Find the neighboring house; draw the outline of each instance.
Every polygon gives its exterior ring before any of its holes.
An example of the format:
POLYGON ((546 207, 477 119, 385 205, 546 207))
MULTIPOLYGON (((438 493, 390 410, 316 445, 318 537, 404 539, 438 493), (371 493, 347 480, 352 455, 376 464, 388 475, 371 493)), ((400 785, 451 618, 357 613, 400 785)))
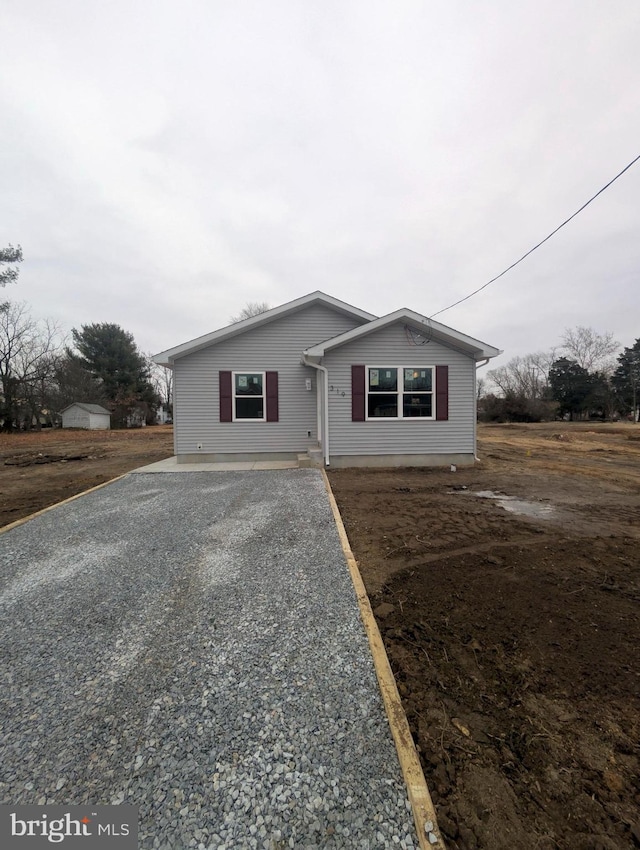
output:
POLYGON ((156 412, 156 424, 172 424, 173 420, 171 407, 163 402, 158 408, 156 412))
POLYGON ((476 449, 476 365, 502 353, 497 349, 405 308, 380 318, 320 292, 316 292, 160 353, 154 358, 157 363, 174 369, 174 444, 178 462, 289 459, 335 467, 358 466, 466 464, 474 461, 476 449))
POLYGON ((61 412, 63 428, 102 429, 110 429, 110 412, 100 405, 87 403, 73 403, 61 412))
POLYGON ((139 428, 146 427, 147 410, 146 407, 135 407, 130 410, 125 419, 126 428, 139 428))

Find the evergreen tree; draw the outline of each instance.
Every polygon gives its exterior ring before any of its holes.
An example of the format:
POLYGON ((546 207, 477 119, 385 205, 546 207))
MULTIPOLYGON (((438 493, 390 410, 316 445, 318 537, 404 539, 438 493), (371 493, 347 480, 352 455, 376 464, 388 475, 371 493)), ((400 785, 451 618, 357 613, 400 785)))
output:
POLYGON ((77 363, 97 379, 113 413, 114 424, 123 426, 135 411, 143 410, 147 421, 154 422, 155 408, 158 402, 157 395, 152 385, 148 367, 146 360, 138 350, 132 335, 116 324, 106 323, 82 325, 80 332, 73 328, 72 333, 73 341, 78 353, 75 357, 77 363))
POLYGON ((8 283, 16 282, 20 270, 13 267, 16 263, 22 262, 23 258, 22 249, 19 245, 15 248, 11 245, 4 249, 0 249, 0 286, 4 287, 8 283), (2 268, 7 264, 8 268, 2 268))
POLYGON ((571 420, 588 409, 590 401, 595 385, 594 376, 576 362, 567 358, 560 358, 553 363, 549 372, 549 381, 553 399, 559 403, 559 411, 561 415, 568 413, 571 420))
POLYGON ((612 382, 624 412, 631 412, 635 421, 638 421, 638 409, 640 405, 640 338, 638 338, 633 346, 625 348, 623 352, 617 358, 619 364, 612 378, 612 382))
POLYGON ((67 351, 65 355, 59 358, 55 365, 54 380, 54 389, 52 393, 51 406, 58 412, 75 402, 97 403, 104 406, 108 400, 105 396, 102 384, 94 375, 81 365, 77 358, 67 351))

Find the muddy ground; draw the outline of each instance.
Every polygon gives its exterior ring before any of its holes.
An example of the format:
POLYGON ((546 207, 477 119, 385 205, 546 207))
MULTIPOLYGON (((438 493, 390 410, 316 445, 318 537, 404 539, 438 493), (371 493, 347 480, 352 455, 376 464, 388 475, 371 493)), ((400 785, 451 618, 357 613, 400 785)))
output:
POLYGON ((555 424, 480 427, 479 464, 471 470, 348 470, 331 472, 330 480, 376 613, 448 848, 507 850, 619 850, 640 845, 640 425, 555 424))
POLYGON ((102 431, 44 429, 40 432, 0 434, 0 527, 41 509, 139 467, 173 455, 173 430, 171 426, 155 426, 141 429, 102 431))
MULTIPOLYGON (((375 609, 449 848, 507 850, 619 850, 640 845, 640 622, 638 603, 640 599, 640 427, 557 423, 545 425, 480 427, 480 463, 471 470, 348 470, 331 472, 331 482, 375 609)), ((44 431, 39 434, 0 435, 0 524, 5 524, 132 469, 172 455, 172 428, 160 426, 133 431, 44 431)))

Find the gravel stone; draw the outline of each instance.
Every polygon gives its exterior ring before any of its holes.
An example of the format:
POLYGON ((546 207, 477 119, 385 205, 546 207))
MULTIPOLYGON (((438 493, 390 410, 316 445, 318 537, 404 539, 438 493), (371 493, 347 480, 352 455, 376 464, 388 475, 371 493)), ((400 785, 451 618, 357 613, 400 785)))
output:
POLYGON ((413 821, 360 616, 321 476, 317 470, 281 470, 128 476, 0 535, 0 804, 132 804, 140 807, 139 847, 147 848, 270 848, 418 847, 413 821))

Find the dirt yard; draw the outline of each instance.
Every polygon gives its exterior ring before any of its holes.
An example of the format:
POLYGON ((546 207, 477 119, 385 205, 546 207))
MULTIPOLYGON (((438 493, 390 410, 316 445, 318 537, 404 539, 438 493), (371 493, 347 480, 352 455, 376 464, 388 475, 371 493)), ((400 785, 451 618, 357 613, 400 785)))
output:
MULTIPOLYGON (((470 470, 336 471, 329 475, 373 604, 450 850, 553 850, 620 850, 640 845, 640 579, 640 426, 554 424, 537 426, 485 426, 480 429, 480 463, 470 470)), ((0 435, 0 524, 5 524, 129 470, 172 454, 172 428, 160 426, 131 432, 44 431, 40 434, 0 435)))
POLYGON ((329 476, 382 633, 449 849, 534 850, 620 850, 640 845, 640 425, 555 424, 481 427, 478 465, 470 470, 334 471, 329 476))
POLYGON ((38 433, 0 434, 0 527, 41 509, 138 467, 171 456, 173 452, 173 430, 171 426, 156 426, 147 428, 116 431, 96 431, 45 429, 38 433))

